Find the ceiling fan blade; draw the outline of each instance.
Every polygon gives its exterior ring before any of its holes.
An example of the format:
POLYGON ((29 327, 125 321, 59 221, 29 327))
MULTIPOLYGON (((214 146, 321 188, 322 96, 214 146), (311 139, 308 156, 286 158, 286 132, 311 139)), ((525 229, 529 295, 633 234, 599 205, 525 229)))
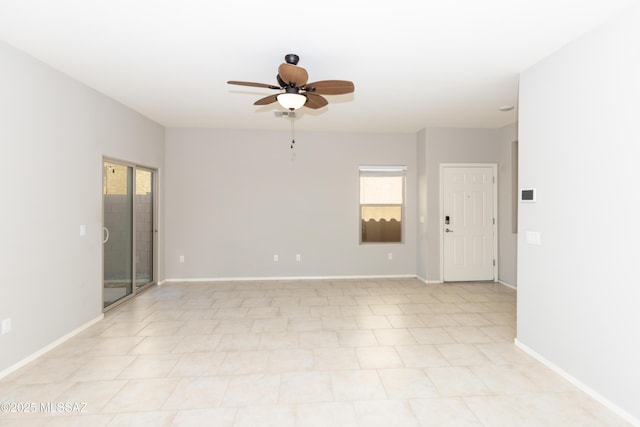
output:
POLYGON ((307 100, 304 106, 313 109, 318 109, 328 105, 328 101, 323 97, 319 95, 312 93, 307 92, 303 94, 307 97, 307 100))
POLYGON ((278 69, 278 74, 284 82, 288 85, 292 84, 296 87, 301 87, 306 84, 308 79, 308 75, 307 71, 303 68, 292 64, 282 63, 278 69))
POLYGON ((252 105, 267 105, 276 102, 278 94, 274 94, 276 95, 271 95, 260 99, 253 103, 255 104, 252 105))
POLYGON ((245 86, 258 87, 273 89, 280 89, 282 88, 274 85, 267 84, 251 82, 237 81, 228 81, 227 83, 229 84, 245 86))
POLYGON ((344 80, 324 80, 306 84, 302 89, 310 91, 317 94, 330 95, 335 95, 346 94, 354 92, 354 86, 353 82, 344 80))

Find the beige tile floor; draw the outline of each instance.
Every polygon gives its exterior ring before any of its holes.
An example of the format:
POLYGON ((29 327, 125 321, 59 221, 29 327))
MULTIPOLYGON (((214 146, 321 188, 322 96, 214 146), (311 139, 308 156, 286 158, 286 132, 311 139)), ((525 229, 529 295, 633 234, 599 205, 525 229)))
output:
POLYGON ((495 283, 428 285, 413 279, 363 280, 282 281, 168 284, 153 288, 106 314, 105 319, 0 381, 0 402, 36 402, 37 413, 0 414, 0 426, 176 426, 331 426, 624 426, 625 422, 513 345, 516 317, 516 292, 495 283), (41 411, 40 402, 87 404, 83 413, 41 411))

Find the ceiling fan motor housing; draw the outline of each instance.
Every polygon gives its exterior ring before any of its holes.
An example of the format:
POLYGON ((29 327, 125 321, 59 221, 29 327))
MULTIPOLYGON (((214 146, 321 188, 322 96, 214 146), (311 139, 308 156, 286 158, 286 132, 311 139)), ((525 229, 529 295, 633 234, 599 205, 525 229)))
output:
POLYGON ((299 61, 299 56, 295 54, 287 54, 284 59, 286 63, 294 65, 297 65, 299 61))

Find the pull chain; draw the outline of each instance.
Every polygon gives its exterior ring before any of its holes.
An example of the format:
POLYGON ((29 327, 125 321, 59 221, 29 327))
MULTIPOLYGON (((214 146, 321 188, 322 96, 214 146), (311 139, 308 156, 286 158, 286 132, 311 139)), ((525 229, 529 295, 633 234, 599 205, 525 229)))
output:
POLYGON ((291 129, 291 143, 290 147, 291 151, 291 161, 294 161, 296 156, 295 143, 295 137, 294 120, 294 116, 290 114, 289 117, 290 117, 291 129))

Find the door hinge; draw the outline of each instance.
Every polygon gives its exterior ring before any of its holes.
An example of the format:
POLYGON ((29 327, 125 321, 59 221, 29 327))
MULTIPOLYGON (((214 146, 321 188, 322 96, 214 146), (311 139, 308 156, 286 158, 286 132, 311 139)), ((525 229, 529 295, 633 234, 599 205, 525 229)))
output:
POLYGON ((495 176, 493 176, 492 179, 492 183, 493 183, 497 182, 495 180, 495 176))
POLYGON ((495 218, 493 218, 493 225, 497 224, 496 223, 495 218))
POLYGON ((493 265, 495 268, 496 263, 495 259, 493 259, 493 265))

